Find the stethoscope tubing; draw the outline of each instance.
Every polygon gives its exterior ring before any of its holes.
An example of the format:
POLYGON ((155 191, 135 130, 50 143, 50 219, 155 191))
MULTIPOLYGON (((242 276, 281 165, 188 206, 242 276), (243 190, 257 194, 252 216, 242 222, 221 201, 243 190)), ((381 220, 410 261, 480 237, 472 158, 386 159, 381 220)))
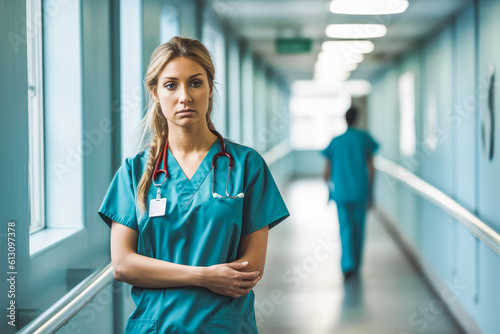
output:
MULTIPOLYGON (((215 134, 218 138, 220 142, 221 146, 221 151, 214 155, 212 162, 213 179, 212 182, 212 194, 214 198, 230 198, 235 199, 244 197, 244 193, 239 193, 238 195, 234 196, 229 195, 228 190, 229 178, 231 169, 234 164, 234 160, 231 154, 227 153, 225 149, 225 142, 222 136, 216 131, 211 129, 211 132, 215 134), (229 159, 229 163, 227 176, 226 183, 226 196, 222 196, 214 192, 216 162, 219 157, 226 157, 229 159)), ((164 148, 162 153, 158 159, 152 177, 152 182, 154 186, 159 187, 164 184, 169 176, 167 165, 168 143, 168 139, 165 140, 164 148), (161 173, 165 173, 165 178, 162 183, 156 183, 155 180, 161 173), (161 160, 163 163, 163 169, 159 169, 161 160)))

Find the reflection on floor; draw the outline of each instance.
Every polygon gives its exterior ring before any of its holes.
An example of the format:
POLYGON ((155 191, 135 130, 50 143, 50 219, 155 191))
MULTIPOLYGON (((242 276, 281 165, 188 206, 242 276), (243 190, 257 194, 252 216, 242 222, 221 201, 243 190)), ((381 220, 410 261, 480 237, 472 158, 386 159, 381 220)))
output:
POLYGON ((292 334, 305 333, 310 334, 331 333, 368 334, 462 333, 421 278, 415 271, 381 224, 372 214, 367 217, 367 237, 362 274, 360 278, 344 284, 340 268, 340 248, 335 204, 326 204, 327 193, 324 185, 319 179, 305 179, 292 182, 284 193, 291 217, 270 232, 266 268, 263 279, 254 290, 256 295, 256 317, 260 334, 292 334))

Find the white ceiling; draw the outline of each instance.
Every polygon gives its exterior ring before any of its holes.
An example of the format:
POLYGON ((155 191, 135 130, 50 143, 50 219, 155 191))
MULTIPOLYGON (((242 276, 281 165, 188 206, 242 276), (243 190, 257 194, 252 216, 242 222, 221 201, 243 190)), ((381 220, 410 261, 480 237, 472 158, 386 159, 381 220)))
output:
POLYGON ((329 40, 325 34, 326 25, 334 23, 382 23, 387 25, 389 31, 385 37, 371 40, 376 44, 374 52, 366 56, 364 61, 353 73, 350 79, 368 79, 385 66, 394 58, 404 53, 421 40, 426 38, 472 0, 410 0, 410 6, 406 12, 398 15, 380 16, 360 16, 333 14, 329 12, 330 0, 205 0, 206 4, 212 7, 237 35, 247 40, 252 50, 263 58, 265 62, 282 74, 290 83, 296 80, 311 80, 313 75, 314 64, 323 41, 329 40), (313 38, 313 49, 311 53, 288 55, 280 55, 275 52, 275 38, 280 37, 293 37, 296 36, 313 38))

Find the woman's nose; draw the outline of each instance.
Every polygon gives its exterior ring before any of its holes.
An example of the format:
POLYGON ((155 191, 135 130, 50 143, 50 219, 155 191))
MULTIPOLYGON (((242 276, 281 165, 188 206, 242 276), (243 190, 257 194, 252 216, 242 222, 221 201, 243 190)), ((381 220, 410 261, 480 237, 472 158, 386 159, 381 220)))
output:
POLYGON ((185 85, 181 85, 179 88, 179 102, 185 104, 191 102, 191 97, 187 88, 185 85))

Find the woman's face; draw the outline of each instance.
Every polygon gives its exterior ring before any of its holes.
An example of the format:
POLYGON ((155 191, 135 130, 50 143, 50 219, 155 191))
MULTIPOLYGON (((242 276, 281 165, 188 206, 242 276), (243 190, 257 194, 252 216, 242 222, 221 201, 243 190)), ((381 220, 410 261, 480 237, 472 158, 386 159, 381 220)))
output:
POLYGON ((189 127, 202 122, 206 122, 206 114, 208 109, 209 99, 212 95, 212 90, 209 84, 205 69, 198 63, 190 59, 182 57, 178 57, 168 63, 159 76, 156 95, 153 94, 155 101, 159 102, 163 113, 169 123, 169 126, 174 125, 185 127, 189 127))

